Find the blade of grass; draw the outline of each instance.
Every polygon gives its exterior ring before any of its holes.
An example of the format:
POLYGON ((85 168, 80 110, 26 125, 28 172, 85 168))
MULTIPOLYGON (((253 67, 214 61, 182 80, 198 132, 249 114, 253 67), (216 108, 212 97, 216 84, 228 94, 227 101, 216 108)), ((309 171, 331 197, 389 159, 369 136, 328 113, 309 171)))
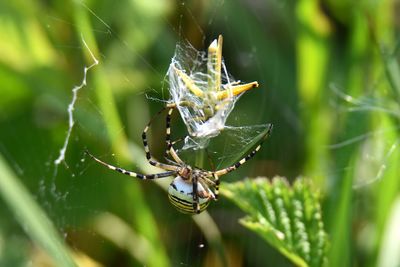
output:
POLYGON ((378 259, 376 266, 380 267, 399 266, 400 264, 400 254, 398 253, 398 249, 400 246, 400 231, 398 225, 400 218, 400 198, 397 197, 391 210, 390 209, 389 219, 387 220, 385 230, 383 236, 383 240, 379 250, 379 254, 378 259))
POLYGON ((222 242, 221 234, 216 223, 207 211, 205 211, 198 215, 192 216, 193 221, 197 224, 199 228, 203 233, 208 243, 214 248, 218 255, 222 266, 228 266, 228 264, 224 246, 222 242))
POLYGON ((71 257, 62 239, 49 218, 30 194, 14 173, 9 167, 0 153, 0 194, 3 198, 12 212, 13 212, 17 220, 28 235, 51 256, 57 266, 64 266, 66 267, 77 266, 71 257))
MULTIPOLYGON (((379 147, 377 148, 375 153, 380 153, 386 156, 382 160, 381 166, 382 172, 381 177, 378 177, 379 182, 376 186, 375 213, 375 225, 376 227, 375 232, 374 257, 381 249, 384 236, 387 231, 386 227, 388 222, 387 221, 390 215, 390 208, 398 195, 398 190, 400 183, 398 172, 398 163, 400 159, 400 154, 398 150, 399 136, 396 130, 388 131, 380 137, 380 142, 376 145, 383 144, 388 144, 388 149, 383 153, 379 151, 379 147)), ((395 126, 389 116, 384 115, 380 116, 375 116, 376 122, 381 122, 379 127, 386 128, 390 128, 395 129, 395 126)), ((375 259, 370 262, 374 262, 375 259)))
POLYGON ((132 257, 133 258, 137 259, 140 263, 145 264, 149 262, 149 258, 153 257, 158 252, 152 250, 155 248, 149 243, 148 239, 136 233, 129 225, 116 215, 109 213, 104 213, 94 218, 93 223, 95 231, 102 236, 107 239, 120 248, 127 250, 132 257))
MULTIPOLYGON (((330 266, 350 266, 350 259, 351 255, 350 251, 351 247, 351 225, 353 204, 353 177, 354 175, 352 171, 348 171, 346 175, 343 176, 343 180, 338 187, 338 192, 341 192, 335 198, 333 196, 329 201, 337 203, 334 206, 334 213, 332 207, 331 217, 329 221, 330 226, 329 233, 331 237, 331 245, 329 251, 329 258, 330 266)), ((351 166, 355 164, 352 162, 351 166)))
MULTIPOLYGON (((351 226, 354 219, 352 212, 354 208, 354 194, 353 187, 355 176, 354 170, 346 167, 355 165, 359 157, 355 152, 354 147, 349 146, 337 151, 331 151, 335 158, 337 168, 346 168, 346 171, 339 173, 337 177, 332 183, 331 192, 337 192, 330 195, 327 199, 325 209, 327 216, 327 223, 331 237, 332 237, 329 256, 331 266, 347 266, 351 265, 352 257, 351 250, 352 246, 351 231, 351 226)), ((356 97, 363 93, 364 87, 364 77, 366 71, 357 59, 368 54, 368 41, 366 33, 365 18, 359 12, 354 12, 350 25, 351 29, 351 38, 348 45, 346 53, 351 60, 345 66, 344 62, 339 62, 346 67, 346 84, 345 91, 351 95, 356 97)), ((342 124, 337 125, 343 129, 340 136, 341 140, 348 140, 354 136, 362 135, 367 129, 367 119, 364 114, 354 113, 349 113, 342 116, 342 124)))
POLYGON ((306 130, 306 150, 305 175, 309 175, 321 185, 325 182, 322 175, 327 170, 329 157, 328 152, 324 147, 328 140, 331 127, 331 123, 330 114, 324 101, 326 84, 326 77, 328 72, 329 54, 330 56, 329 38, 331 34, 331 25, 321 9, 319 1, 314 1, 303 0, 296 3, 296 17, 298 25, 298 33, 296 42, 297 58, 298 88, 300 100, 303 104, 302 116, 306 130))
MULTIPOLYGON (((156 222, 151 211, 147 205, 141 190, 139 184, 131 183, 129 187, 125 189, 127 201, 134 204, 131 210, 132 214, 131 216, 138 233, 147 238, 149 243, 153 246, 152 251, 155 252, 146 264, 149 266, 169 266, 169 259, 160 238, 156 222)), ((127 138, 121 129, 124 128, 119 117, 114 97, 110 86, 107 81, 105 72, 100 63, 96 71, 92 75, 94 80, 99 107, 103 115, 113 150, 117 154, 127 161, 130 157, 127 138)), ((77 3, 74 14, 76 23, 92 52, 96 55, 98 54, 98 49, 89 19, 86 12, 90 12, 89 7, 84 8, 77 3)), ((108 28, 110 26, 104 25, 108 28)))
MULTIPOLYGON (((375 114, 373 123, 378 127, 394 129, 387 132, 381 138, 381 143, 391 146, 386 152, 381 166, 383 173, 377 186, 376 190, 375 211, 375 223, 376 229, 374 234, 375 242, 369 261, 371 266, 399 266, 399 257, 394 254, 394 248, 398 248, 398 239, 399 233, 396 226, 396 222, 399 216, 399 202, 398 195, 400 182, 398 172, 400 154, 398 150, 399 136, 398 130, 396 129, 399 124, 399 118, 390 116, 386 114, 375 114)), ((379 88, 384 94, 386 98, 386 106, 393 107, 396 111, 400 104, 400 80, 399 76, 400 70, 398 59, 400 44, 398 41, 394 42, 395 36, 395 24, 392 13, 393 1, 383 1, 369 10, 369 16, 374 18, 375 23, 373 30, 376 45, 380 48, 380 55, 387 81, 393 95, 388 94, 386 84, 382 83, 379 88)), ((380 74, 381 69, 381 65, 375 64, 380 74)))

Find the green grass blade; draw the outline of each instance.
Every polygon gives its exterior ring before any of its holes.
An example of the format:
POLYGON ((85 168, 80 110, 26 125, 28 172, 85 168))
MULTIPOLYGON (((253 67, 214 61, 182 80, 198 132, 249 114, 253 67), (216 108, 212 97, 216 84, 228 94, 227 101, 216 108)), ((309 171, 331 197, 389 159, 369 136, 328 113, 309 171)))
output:
POLYGON ((306 156, 305 160, 304 173, 313 177, 313 180, 318 183, 322 187, 326 180, 322 175, 328 167, 329 156, 327 151, 324 146, 328 141, 332 125, 329 111, 325 102, 321 100, 326 97, 326 79, 329 71, 330 39, 332 29, 329 21, 320 7, 319 1, 311 0, 312 1, 304 0, 300 1, 296 1, 295 11, 298 29, 296 40, 298 92, 300 100, 304 108, 301 111, 301 115, 307 135, 305 136, 306 156))
POLYGON ((9 167, 1 155, 0 156, 0 194, 3 198, 12 212, 13 212, 17 220, 28 235, 50 255, 53 258, 54 262, 57 266, 63 266, 68 267, 73 266, 77 266, 69 254, 68 249, 54 226, 45 213, 9 167))
MULTIPOLYGON (((147 258, 148 262, 142 263, 148 266, 170 266, 168 256, 161 241, 156 221, 149 207, 146 202, 143 194, 138 184, 131 183, 129 187, 125 189, 126 197, 127 201, 136 204, 132 208, 132 220, 135 228, 139 234, 145 237, 152 246, 153 256, 147 258)), ((123 129, 122 123, 118 114, 117 106, 113 94, 110 84, 109 84, 105 70, 101 64, 100 64, 92 75, 96 92, 98 104, 106 123, 107 131, 113 150, 117 155, 122 156, 122 160, 126 160, 130 158, 128 149, 128 141, 124 133, 121 129, 123 129)), ((79 6, 75 10, 75 19, 76 23, 82 31, 82 35, 86 40, 90 48, 97 55, 98 47, 93 33, 91 24, 86 11, 79 6)))
MULTIPOLYGON (((383 62, 384 67, 386 74, 386 76, 392 90, 393 94, 398 102, 400 102, 400 76, 398 75, 400 72, 400 68, 396 58, 395 54, 391 54, 386 52, 386 50, 382 48, 381 51, 381 55, 383 62)), ((396 51, 400 45, 399 43, 396 47, 396 51)))
POLYGON ((286 179, 279 177, 275 177, 271 182, 264 178, 253 179, 253 180, 248 179, 231 184, 224 184, 221 191, 223 195, 230 199, 244 211, 249 215, 240 220, 241 224, 258 234, 270 244, 298 266, 324 266, 326 263, 327 234, 325 233, 322 220, 321 209, 318 199, 318 195, 312 189, 307 180, 299 179, 291 186, 287 183, 286 179))
POLYGON ((383 236, 383 240, 380 247, 379 252, 378 261, 376 266, 381 267, 400 266, 400 254, 398 253, 398 249, 400 246, 400 231, 398 225, 400 218, 400 198, 397 197, 391 210, 389 218, 386 223, 385 232, 383 236))

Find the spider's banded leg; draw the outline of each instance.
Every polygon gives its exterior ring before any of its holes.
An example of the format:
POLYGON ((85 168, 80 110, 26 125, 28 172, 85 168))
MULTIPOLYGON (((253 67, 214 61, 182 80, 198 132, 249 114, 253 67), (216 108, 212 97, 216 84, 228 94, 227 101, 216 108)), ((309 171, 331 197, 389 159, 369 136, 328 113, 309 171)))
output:
POLYGON ((178 164, 184 164, 184 163, 177 154, 177 153, 173 147, 173 143, 171 141, 171 116, 175 108, 174 109, 173 107, 169 109, 166 118, 166 146, 167 144, 166 154, 171 156, 178 164))
POLYGON ((172 146, 171 139, 171 116, 174 109, 175 108, 170 108, 167 113, 166 120, 166 141, 167 149, 166 153, 169 154, 169 151, 172 146))
POLYGON ((213 180, 212 180, 207 177, 204 178, 204 181, 208 184, 214 189, 213 191, 215 199, 216 200, 218 200, 219 194, 219 189, 220 181, 217 175, 213 172, 211 172, 211 176, 215 179, 213 180))
POLYGON ((144 148, 146 155, 146 157, 149 163, 154 166, 157 167, 161 168, 165 170, 176 170, 176 166, 171 165, 159 162, 153 159, 153 158, 151 155, 150 150, 148 145, 147 136, 147 132, 151 124, 156 116, 157 116, 165 110, 165 108, 164 108, 158 112, 155 116, 154 115, 144 129, 142 133, 142 139, 144 148))
POLYGON ((205 180, 199 179, 198 181, 201 186, 202 186, 204 190, 203 192, 199 192, 200 197, 203 198, 211 199, 215 200, 215 194, 211 188, 205 180))
POLYGON ((220 182, 218 178, 211 172, 204 176, 198 181, 203 185, 203 186, 205 189, 209 191, 209 193, 212 193, 212 197, 215 201, 216 200, 218 199, 219 191, 219 186, 220 182), (214 180, 210 179, 211 176, 212 178, 213 176, 214 180))
POLYGON ((243 158, 239 161, 231 166, 228 167, 217 171, 213 172, 215 176, 221 176, 237 169, 238 168, 253 157, 260 149, 264 141, 270 134, 272 130, 273 126, 271 123, 268 127, 266 134, 263 137, 260 142, 254 150, 250 152, 247 156, 243 158))
MULTIPOLYGON (((182 138, 179 138, 171 142, 171 145, 172 147, 176 144, 184 140, 185 137, 180 137, 182 138)), ((165 152, 165 157, 168 157, 170 154, 170 152, 167 148, 165 152)), ((174 149, 177 154, 178 152, 179 151, 174 149)))
POLYGON ((198 215, 200 212, 199 196, 198 193, 198 181, 197 177, 193 177, 192 180, 192 184, 193 188, 192 192, 193 200, 193 210, 195 210, 198 215))
POLYGON ((112 170, 116 171, 123 174, 138 178, 143 180, 150 179, 154 179, 167 177, 176 175, 178 173, 175 171, 169 171, 156 174, 152 174, 148 175, 141 174, 118 167, 108 164, 97 158, 87 151, 86 150, 86 154, 87 154, 93 159, 97 162, 112 170))
POLYGON ((211 179, 210 178, 210 177, 214 177, 212 172, 205 174, 200 178, 206 182, 206 184, 213 187, 216 186, 216 182, 211 179))
POLYGON ((215 186, 214 185, 215 190, 214 192, 215 196, 215 200, 218 200, 219 194, 219 188, 220 182, 219 178, 217 174, 213 173, 214 180, 215 186))

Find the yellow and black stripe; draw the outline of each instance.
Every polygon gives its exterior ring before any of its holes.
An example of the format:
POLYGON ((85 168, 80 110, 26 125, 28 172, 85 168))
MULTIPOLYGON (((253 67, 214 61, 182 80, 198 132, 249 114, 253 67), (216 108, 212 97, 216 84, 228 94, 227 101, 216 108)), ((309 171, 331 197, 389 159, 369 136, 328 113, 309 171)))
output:
POLYGON ((129 176, 138 178, 143 180, 150 179, 155 179, 167 177, 172 176, 176 176, 178 172, 174 171, 168 171, 156 174, 152 174, 146 175, 127 170, 126 170, 122 168, 111 165, 102 161, 94 156, 86 150, 86 154, 88 154, 92 159, 110 169, 129 176))
POLYGON ((166 156, 171 156, 174 161, 179 164, 184 165, 185 165, 181 158, 178 155, 173 146, 174 143, 171 141, 171 116, 175 108, 176 107, 170 107, 168 110, 166 118, 166 156))
POLYGON ((260 149, 265 139, 271 134, 273 127, 273 125, 269 123, 267 131, 260 142, 253 151, 252 151, 245 157, 231 166, 228 167, 214 172, 214 173, 216 176, 220 176, 226 174, 235 170, 238 168, 253 157, 255 156, 255 155, 260 149))
MULTIPOLYGON (((150 164, 156 167, 163 168, 161 169, 167 170, 171 170, 176 171, 177 169, 177 167, 175 166, 163 163, 157 161, 152 158, 148 144, 147 137, 147 132, 149 129, 150 125, 152 122, 154 118, 155 117, 153 117, 148 124, 147 124, 142 133, 142 140, 147 159, 150 164)), ((162 112, 162 111, 166 109, 162 109, 158 114, 162 112)))
POLYGON ((210 200, 207 199, 207 200, 201 203, 199 203, 199 207, 198 209, 196 203, 177 197, 176 195, 168 194, 169 199, 172 205, 179 211, 185 214, 195 215, 196 214, 200 213, 206 209, 210 203, 210 200))

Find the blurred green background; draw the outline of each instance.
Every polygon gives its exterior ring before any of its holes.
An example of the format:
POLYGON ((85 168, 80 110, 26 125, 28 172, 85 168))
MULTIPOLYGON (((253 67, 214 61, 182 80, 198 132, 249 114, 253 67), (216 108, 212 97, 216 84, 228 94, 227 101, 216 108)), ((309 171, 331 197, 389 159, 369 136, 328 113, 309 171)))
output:
MULTIPOLYGON (((222 178, 226 183, 247 177, 283 175, 292 180, 301 175, 309 177, 321 192, 324 221, 330 237, 329 266, 400 266, 400 231, 398 225, 400 213, 399 181, 400 70, 398 64, 399 0, 369 1, 328 0, 270 1, 264 0, 194 1, 153 0, 109 1, 6 1, 0 3, 0 266, 68 266, 70 255, 81 266, 293 266, 285 258, 254 234, 241 227, 236 221, 243 214, 224 198, 210 205, 207 213, 193 217, 178 213, 169 203, 164 187, 170 180, 158 183, 138 181, 116 174, 88 160, 83 153, 86 148, 105 161, 145 173, 154 171, 146 162, 140 140, 141 131, 152 115, 160 109, 168 98, 168 87, 165 76, 178 41, 187 40, 201 51, 221 33, 224 37, 223 56, 229 72, 237 79, 248 82, 257 80, 262 86, 242 95, 228 121, 232 125, 254 125, 270 122, 274 124, 274 132, 254 159, 237 171, 222 178), (83 38, 100 63, 87 72, 87 85, 79 91, 74 113, 75 122, 67 148, 65 162, 55 165, 68 130, 68 105, 72 99, 72 88, 82 82, 85 67, 94 63, 81 39, 83 38), (55 232, 38 207, 45 212, 55 227, 55 232), (69 248, 65 252, 56 232, 69 248)), ((153 124, 150 147, 162 159, 164 130, 163 118, 153 124)), ((232 136, 216 140, 214 149, 220 158, 227 151, 219 149, 245 136, 232 136)), ((176 138, 187 134, 177 115, 173 117, 173 131, 176 138)), ((236 148, 231 157, 239 158, 246 152, 236 148)))

